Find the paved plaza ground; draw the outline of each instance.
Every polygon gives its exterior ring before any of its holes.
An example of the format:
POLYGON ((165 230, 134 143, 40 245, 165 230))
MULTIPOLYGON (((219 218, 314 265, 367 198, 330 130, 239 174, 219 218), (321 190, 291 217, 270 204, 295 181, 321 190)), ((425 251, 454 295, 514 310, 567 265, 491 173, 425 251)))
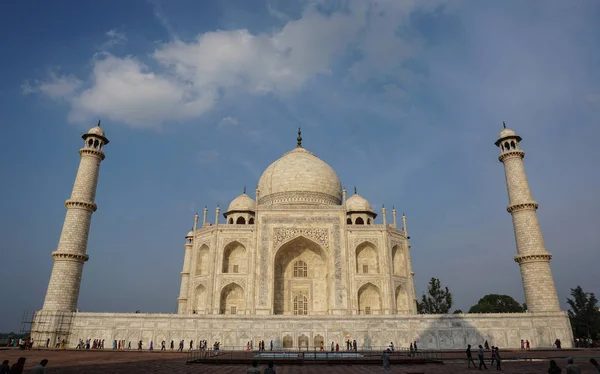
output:
MULTIPOLYGON (((13 364, 20 356, 27 357, 26 371, 44 358, 48 359, 47 373, 53 374, 90 373, 118 373, 221 373, 226 374, 245 373, 249 365, 220 365, 186 364, 187 353, 136 351, 85 351, 69 350, 65 351, 45 350, 22 351, 10 349, 11 350, 0 350, 0 361, 7 359, 13 364)), ((594 373, 589 363, 589 357, 600 357, 600 350, 576 350, 572 351, 532 351, 528 352, 508 351, 504 353, 503 369, 504 373, 520 374, 547 373, 548 357, 554 358, 564 370, 567 356, 572 355, 585 373, 594 373)), ((392 365, 392 373, 412 374, 471 373, 479 370, 467 368, 466 361, 462 359, 462 352, 444 353, 444 364, 406 365, 392 365)), ((382 365, 288 365, 276 364, 277 374, 332 373, 348 374, 369 373, 384 373, 382 365)), ((489 364, 489 353, 485 362, 489 364)), ((259 365, 261 369, 265 366, 259 365)))

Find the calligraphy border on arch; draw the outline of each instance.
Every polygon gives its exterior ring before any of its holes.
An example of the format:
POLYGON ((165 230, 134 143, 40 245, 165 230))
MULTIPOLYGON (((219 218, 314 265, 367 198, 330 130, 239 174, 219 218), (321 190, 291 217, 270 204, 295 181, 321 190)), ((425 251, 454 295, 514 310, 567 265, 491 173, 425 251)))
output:
MULTIPOLYGON (((336 294, 335 295, 336 306, 341 306, 343 301, 342 276, 340 238, 340 220, 336 217, 316 217, 304 218, 296 217, 292 218, 282 217, 262 217, 261 224, 266 225, 275 223, 292 224, 323 223, 332 225, 332 236, 330 246, 333 247, 334 259, 334 273, 336 294)), ((262 227, 261 252, 260 268, 261 272, 259 292, 259 305, 266 306, 268 265, 267 261, 269 248, 269 227, 262 227)))

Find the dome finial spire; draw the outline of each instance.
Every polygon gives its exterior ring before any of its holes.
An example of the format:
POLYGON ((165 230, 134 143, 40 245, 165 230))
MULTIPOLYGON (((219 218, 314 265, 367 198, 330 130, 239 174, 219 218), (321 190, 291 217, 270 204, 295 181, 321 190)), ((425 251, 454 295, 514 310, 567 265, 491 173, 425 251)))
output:
POLYGON ((354 194, 357 194, 357 189, 355 185, 354 188, 354 194))
POLYGON ((97 126, 100 127, 101 123, 101 121, 102 120, 98 119, 98 123, 97 126))
POLYGON ((246 186, 244 186, 243 191, 244 194, 246 194, 246 186))
POLYGON ((302 140, 301 133, 301 129, 299 126, 298 130, 297 145, 297 147, 302 147, 302 140))
POLYGON ((503 123, 503 128, 506 129, 506 125, 504 120, 503 123))

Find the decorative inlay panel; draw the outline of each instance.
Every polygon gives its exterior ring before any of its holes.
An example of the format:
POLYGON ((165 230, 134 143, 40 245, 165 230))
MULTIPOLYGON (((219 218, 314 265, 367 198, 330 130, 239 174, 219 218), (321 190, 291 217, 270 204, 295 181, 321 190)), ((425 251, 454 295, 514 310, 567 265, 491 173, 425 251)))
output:
POLYGON ((291 224, 298 225, 321 224, 331 224, 331 248, 333 251, 334 277, 335 283, 335 305, 341 308, 343 300, 342 273, 342 264, 340 242, 340 222, 339 218, 333 217, 309 217, 305 218, 297 217, 263 217, 260 222, 264 225, 262 229, 260 259, 259 305, 264 307, 267 306, 267 298, 269 277, 268 266, 271 257, 269 253, 269 224, 291 224))
POLYGON ((283 192, 273 193, 259 198, 258 205, 270 205, 303 203, 307 203, 333 205, 340 205, 341 201, 339 198, 324 193, 305 191, 293 191, 287 192, 283 192))
POLYGON ((238 242, 243 245, 247 250, 248 244, 248 238, 242 238, 244 237, 240 238, 224 238, 222 239, 223 247, 227 246, 228 245, 233 242, 238 242))
POLYGON ((372 278, 368 279, 361 279, 356 281, 356 289, 358 290, 363 286, 370 283, 378 287, 380 292, 382 292, 382 288, 381 281, 380 279, 375 279, 372 278))
POLYGON ((274 249, 278 248, 281 244, 285 242, 289 239, 294 238, 298 236, 306 236, 316 240, 316 242, 327 248, 329 247, 328 233, 327 229, 296 228, 275 228, 273 232, 273 247, 274 249))
POLYGON ((202 240, 204 241, 199 241, 197 245, 197 247, 198 249, 205 245, 210 248, 210 240, 202 240))
POLYGON ((219 282, 219 292, 226 286, 232 283, 234 283, 242 287, 245 293, 246 291, 246 279, 241 276, 239 277, 233 277, 221 278, 219 282))
POLYGON ((354 241, 353 249, 355 249, 361 244, 365 242, 368 242, 372 244, 376 247, 378 248, 379 246, 379 240, 378 238, 366 237, 356 237, 355 236, 354 241))

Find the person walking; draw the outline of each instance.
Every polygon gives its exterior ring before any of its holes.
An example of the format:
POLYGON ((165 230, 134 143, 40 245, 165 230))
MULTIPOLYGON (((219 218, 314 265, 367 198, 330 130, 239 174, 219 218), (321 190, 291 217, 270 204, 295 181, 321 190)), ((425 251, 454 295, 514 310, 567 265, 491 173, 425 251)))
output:
MULTIPOLYGON (((476 364, 472 357, 471 347, 470 343, 467 348, 466 352, 468 363, 468 368, 469 370, 471 366, 470 366, 472 362, 474 368, 476 368, 476 364)), ((412 350, 412 343, 411 345, 411 352, 412 350)))
MULTIPOLYGON (((501 356, 500 356, 498 347, 495 347, 495 351, 496 369, 498 370, 502 370, 501 367, 501 356)), ((492 366, 493 368, 493 365, 492 366)))
POLYGON ((390 374, 390 358, 389 354, 390 350, 388 349, 387 349, 383 351, 382 359, 383 363, 384 371, 386 374, 390 374))
POLYGON ((478 354, 479 364, 479 368, 481 371, 482 365, 486 370, 488 369, 485 363, 484 358, 484 350, 482 345, 479 345, 478 354))

